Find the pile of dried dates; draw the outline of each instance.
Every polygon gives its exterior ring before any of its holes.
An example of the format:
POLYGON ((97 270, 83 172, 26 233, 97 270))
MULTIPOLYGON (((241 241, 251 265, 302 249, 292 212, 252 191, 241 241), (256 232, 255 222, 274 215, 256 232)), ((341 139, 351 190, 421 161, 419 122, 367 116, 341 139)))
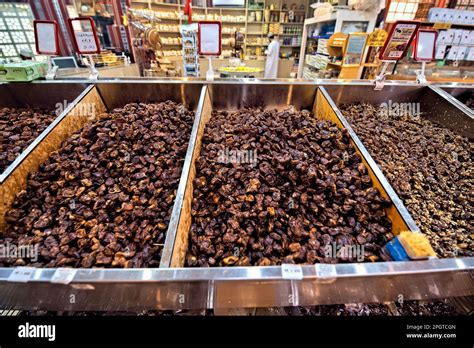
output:
POLYGON ((42 131, 48 127, 56 117, 55 113, 40 109, 26 109, 0 108, 0 174, 9 166, 34 139, 40 135, 42 131))
POLYGON ((100 115, 99 119, 87 125, 64 142, 60 150, 53 152, 47 161, 28 178, 26 190, 19 193, 13 206, 6 216, 8 226, 4 240, 0 240, 0 245, 7 242, 18 245, 39 245, 39 256, 37 260, 18 259, 11 261, 12 265, 30 264, 34 266, 55 267, 157 267, 159 262, 194 118, 194 114, 181 105, 168 101, 154 104, 129 104, 108 114, 100 115))
POLYGON ((386 116, 386 111, 367 104, 355 104, 342 107, 344 116, 349 120, 358 135, 382 169, 385 175, 405 204, 420 228, 428 237, 439 257, 474 256, 474 228, 473 224, 474 200, 474 143, 467 138, 457 134, 422 117, 405 113, 399 116, 386 116))
POLYGON ((214 112, 204 131, 200 156, 196 163, 196 174, 193 184, 192 221, 186 265, 199 267, 220 266, 277 265, 283 263, 312 264, 320 262, 341 262, 354 261, 355 253, 332 254, 327 252, 329 246, 334 246, 333 251, 339 246, 364 246, 361 261, 375 261, 381 259, 381 247, 392 238, 391 223, 384 210, 392 203, 380 195, 373 186, 367 170, 350 142, 349 134, 331 122, 318 120, 307 110, 298 112, 292 107, 281 112, 257 108, 243 109, 233 112, 214 112))

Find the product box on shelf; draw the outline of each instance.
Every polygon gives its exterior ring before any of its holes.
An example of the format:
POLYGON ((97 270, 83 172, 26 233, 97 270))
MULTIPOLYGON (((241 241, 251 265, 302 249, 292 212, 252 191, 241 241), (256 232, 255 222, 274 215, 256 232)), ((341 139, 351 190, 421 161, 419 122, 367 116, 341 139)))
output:
POLYGON ((45 63, 37 62, 22 62, 18 63, 14 63, 0 64, 0 81, 21 82, 25 82, 34 80, 45 76, 47 71, 47 66, 45 63))

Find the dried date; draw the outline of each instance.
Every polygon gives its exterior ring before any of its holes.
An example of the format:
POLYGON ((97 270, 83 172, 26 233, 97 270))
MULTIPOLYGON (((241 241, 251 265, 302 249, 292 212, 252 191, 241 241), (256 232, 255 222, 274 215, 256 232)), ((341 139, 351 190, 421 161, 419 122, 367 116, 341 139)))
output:
POLYGON ((366 168, 350 142, 349 134, 329 121, 317 121, 309 111, 296 112, 293 107, 281 112, 258 109, 241 109, 235 112, 214 112, 204 131, 200 156, 197 160, 192 209, 192 220, 186 264, 194 267, 219 266, 277 265, 283 263, 313 264, 319 262, 333 262, 356 261, 352 256, 328 255, 328 249, 332 246, 367 246, 362 256, 365 261, 381 259, 380 247, 393 237, 389 220, 384 209, 392 204, 373 187, 366 168), (221 157, 237 151, 239 155, 232 159, 221 157))
POLYGON ((21 259, 3 261, 7 265, 20 265, 29 264, 40 267, 157 267, 159 262, 192 126, 194 114, 179 104, 169 101, 155 104, 129 104, 101 116, 65 141, 60 149, 52 153, 46 162, 28 178, 26 190, 18 194, 11 210, 6 213, 7 230, 0 244, 8 242, 19 246, 28 245, 39 245, 39 260, 21 259))
POLYGON ((474 228, 473 223, 474 203, 474 168, 472 160, 474 156, 474 144, 471 140, 433 122, 423 117, 406 113, 399 116, 387 117, 386 111, 368 104, 354 104, 342 106, 342 111, 379 165, 399 196, 400 196, 420 228, 427 236, 436 252, 441 257, 474 256, 474 228))
POLYGON ((2 173, 28 146, 33 140, 41 134, 56 117, 55 113, 40 108, 30 109, 0 108, 0 173, 2 173))

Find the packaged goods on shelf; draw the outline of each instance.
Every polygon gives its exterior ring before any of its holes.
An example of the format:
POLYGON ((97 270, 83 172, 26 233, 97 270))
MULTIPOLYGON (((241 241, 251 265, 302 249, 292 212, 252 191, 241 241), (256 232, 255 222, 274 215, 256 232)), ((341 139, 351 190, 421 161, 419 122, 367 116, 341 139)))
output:
POLYGON ((149 11, 151 12, 155 15, 154 16, 160 19, 174 19, 179 20, 179 12, 177 11, 149 11))
POLYGON ((463 25, 474 25, 474 11, 453 9, 443 8, 430 8, 428 15, 428 21, 437 23, 447 23, 463 25))
POLYGON ((220 19, 223 22, 228 22, 245 23, 246 19, 244 15, 235 16, 233 15, 222 15, 220 19))
POLYGON ((262 37, 248 37, 247 40, 247 45, 262 45, 260 46, 268 45, 269 41, 268 38, 262 37))
POLYGON ((199 66, 198 49, 197 40, 198 42, 197 33, 198 29, 196 24, 194 23, 189 25, 182 25, 180 28, 182 39, 183 50, 182 52, 183 56, 183 60, 184 76, 192 76, 196 77, 199 76, 199 66))
POLYGON ((228 58, 232 56, 233 52, 233 50, 222 50, 221 56, 225 58, 228 58))
MULTIPOLYGON (((206 15, 204 14, 197 14, 193 13, 192 18, 193 21, 195 22, 202 21, 206 20, 206 15)), ((186 14, 185 16, 183 12, 182 18, 184 19, 188 16, 186 14)))
POLYGON ((145 19, 149 21, 152 21, 156 19, 172 19, 179 20, 181 14, 177 11, 156 11, 145 9, 131 9, 131 14, 132 12, 133 16, 145 19))
POLYGON ((329 61, 329 57, 324 55, 316 54, 318 55, 306 55, 305 58, 305 64, 309 65, 319 70, 325 70, 329 61))
POLYGON ((301 38, 299 37, 284 37, 279 39, 280 43, 283 46, 299 46, 301 43, 301 38))
POLYGON ((163 56, 168 57, 181 56, 182 54, 182 50, 162 50, 163 56))
POLYGON ((329 55, 327 48, 328 39, 319 39, 317 45, 317 52, 322 54, 329 55))
POLYGON ((271 24, 264 24, 263 27, 263 33, 266 34, 271 33, 275 34, 279 34, 280 32, 280 24, 278 23, 273 23, 271 24))
POLYGON ((169 45, 180 45, 182 40, 181 41, 181 37, 161 37, 162 44, 169 45))
POLYGON ((303 69, 303 78, 306 79, 318 79, 319 77, 318 72, 314 70, 307 66, 306 65, 303 69))
POLYGON ((300 26, 281 26, 280 29, 280 34, 295 35, 301 35, 302 33, 302 27, 300 26))
POLYGON ((174 32, 178 33, 179 31, 179 26, 177 25, 165 24, 160 23, 155 25, 155 27, 161 32, 174 32))
POLYGON ((245 33, 245 28, 231 27, 225 26, 223 27, 222 28, 222 33, 229 34, 233 34, 237 31, 242 32, 240 33, 245 33))

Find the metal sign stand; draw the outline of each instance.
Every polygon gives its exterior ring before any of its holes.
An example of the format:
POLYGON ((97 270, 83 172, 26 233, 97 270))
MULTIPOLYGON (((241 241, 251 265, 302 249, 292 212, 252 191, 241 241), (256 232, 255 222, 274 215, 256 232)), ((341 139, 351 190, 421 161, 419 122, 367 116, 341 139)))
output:
POLYGON ((99 76, 99 72, 98 71, 95 67, 95 63, 94 62, 93 57, 90 53, 88 56, 87 54, 87 61, 88 59, 87 65, 89 69, 90 73, 88 78, 91 80, 98 80, 99 76))
POLYGON ((383 89, 386 77, 388 74, 386 71, 390 63, 392 63, 392 61, 382 61, 383 64, 380 72, 376 77, 374 82, 375 88, 374 86, 374 90, 381 90, 383 89))
POLYGON ((206 73, 206 80, 209 81, 214 81, 214 72, 212 64, 212 56, 208 56, 208 69, 206 73))
POLYGON ((52 57, 53 56, 49 55, 47 57, 48 70, 46 76, 45 75, 46 80, 53 80, 56 78, 56 74, 58 69, 58 66, 53 66, 52 61, 52 57))
POLYGON ((421 70, 417 70, 416 82, 420 84, 426 84, 427 82, 427 80, 425 74, 426 65, 426 61, 424 61, 420 63, 422 63, 421 70))

